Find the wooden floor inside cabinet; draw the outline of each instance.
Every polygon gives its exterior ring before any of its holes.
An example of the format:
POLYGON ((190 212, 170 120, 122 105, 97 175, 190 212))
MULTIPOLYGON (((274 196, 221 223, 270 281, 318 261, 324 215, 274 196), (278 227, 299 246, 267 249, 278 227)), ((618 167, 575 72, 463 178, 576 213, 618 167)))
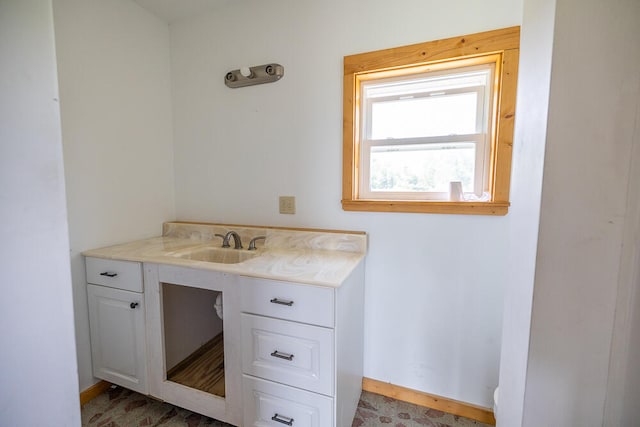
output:
POLYGON ((225 397, 224 354, 224 347, 223 334, 220 333, 208 342, 198 349, 167 372, 167 380, 174 382, 218 396, 225 397))

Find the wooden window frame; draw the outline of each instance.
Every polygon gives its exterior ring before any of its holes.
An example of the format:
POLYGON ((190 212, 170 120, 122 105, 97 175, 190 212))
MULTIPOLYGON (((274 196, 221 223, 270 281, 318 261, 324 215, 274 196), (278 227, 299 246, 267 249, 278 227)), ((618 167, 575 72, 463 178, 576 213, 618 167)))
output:
POLYGON ((343 108, 343 192, 342 205, 344 210, 355 211, 461 214, 506 215, 509 207, 509 195, 519 53, 520 26, 507 28, 349 56, 344 57, 343 108), (483 61, 487 55, 498 55, 495 76, 495 101, 490 143, 489 192, 489 201, 429 201, 364 199, 359 196, 360 154, 360 82, 372 74, 390 76, 407 75, 409 69, 443 68, 447 61, 468 60, 470 64, 483 61))

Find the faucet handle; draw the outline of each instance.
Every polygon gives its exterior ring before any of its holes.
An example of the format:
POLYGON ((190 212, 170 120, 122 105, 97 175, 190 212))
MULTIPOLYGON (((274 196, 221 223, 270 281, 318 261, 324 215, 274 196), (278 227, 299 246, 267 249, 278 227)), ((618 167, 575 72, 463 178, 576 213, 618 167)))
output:
POLYGON ((261 240, 266 240, 266 236, 258 236, 252 239, 251 240, 248 249, 249 250, 256 250, 256 241, 261 240))
POLYGON ((221 234, 217 234, 216 232, 215 236, 218 237, 222 238, 223 240, 222 246, 223 248, 230 247, 229 240, 227 237, 221 234))

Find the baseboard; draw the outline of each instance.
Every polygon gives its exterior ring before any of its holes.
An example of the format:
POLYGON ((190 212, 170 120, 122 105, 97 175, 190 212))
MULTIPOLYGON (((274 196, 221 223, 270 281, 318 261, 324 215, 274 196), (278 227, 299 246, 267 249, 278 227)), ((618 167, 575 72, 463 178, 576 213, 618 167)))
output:
POLYGON ((363 378, 362 388, 366 391, 393 398, 399 400, 461 416, 488 424, 495 425, 496 423, 493 413, 491 409, 434 395, 391 384, 368 378, 363 378))
POLYGON ((85 405, 88 402, 104 392, 111 386, 111 383, 102 380, 90 387, 80 393, 80 402, 81 406, 85 405))

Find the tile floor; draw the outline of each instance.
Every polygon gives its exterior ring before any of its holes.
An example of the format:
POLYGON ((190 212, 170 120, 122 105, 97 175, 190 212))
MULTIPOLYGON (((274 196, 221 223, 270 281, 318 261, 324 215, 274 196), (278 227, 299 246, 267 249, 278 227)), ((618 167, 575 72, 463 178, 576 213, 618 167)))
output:
MULTIPOLYGON (((150 427, 154 426, 171 427, 198 427, 202 426, 221 427, 231 427, 230 425, 168 404, 117 386, 114 386, 82 407, 82 426, 87 427, 150 427)), ((369 427, 378 426, 401 427, 489 427, 488 425, 472 420, 363 391, 352 427, 369 427)))

